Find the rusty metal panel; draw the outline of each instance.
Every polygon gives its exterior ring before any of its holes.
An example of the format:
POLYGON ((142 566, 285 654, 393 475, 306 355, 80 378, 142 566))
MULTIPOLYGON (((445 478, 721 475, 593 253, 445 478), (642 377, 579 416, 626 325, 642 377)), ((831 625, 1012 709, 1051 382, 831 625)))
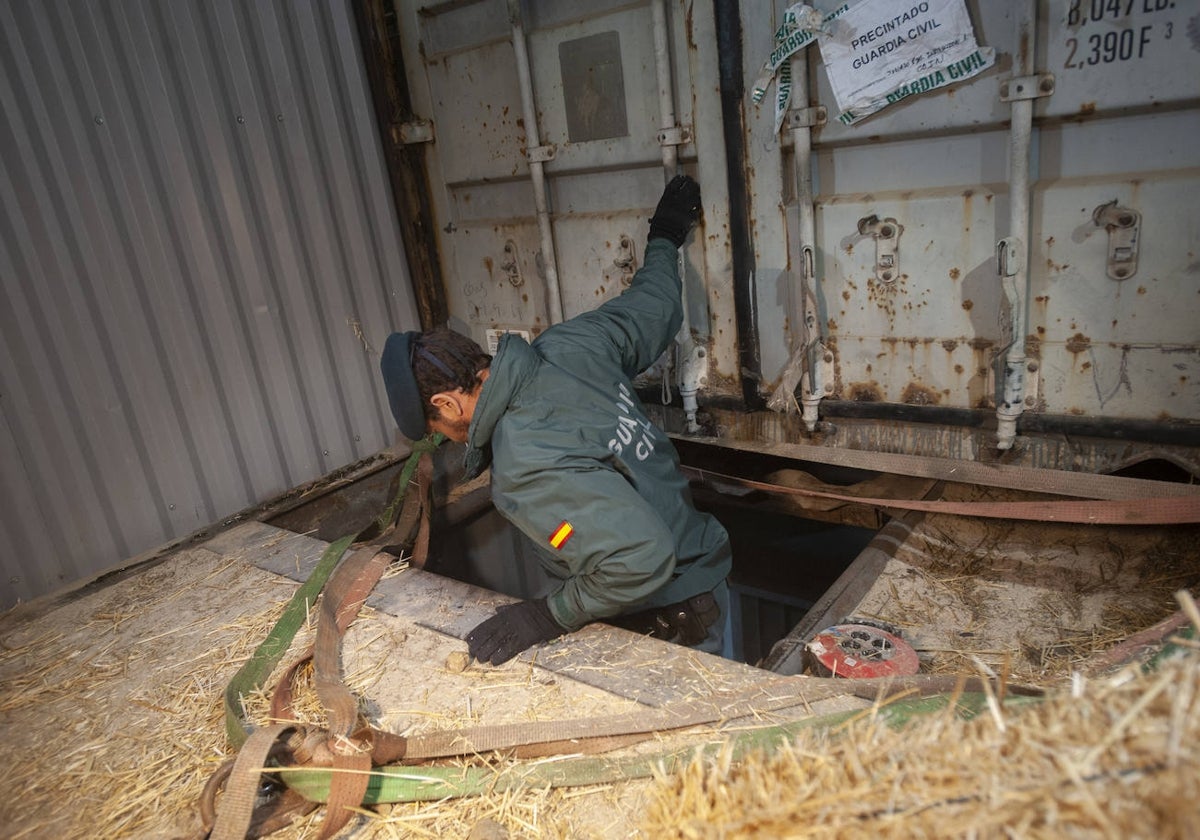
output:
MULTIPOLYGON (((1028 247, 1026 348, 1026 412, 1138 421, 1200 420, 1200 387, 1196 383, 1200 339, 1194 314, 1200 287, 1195 258, 1200 236, 1188 199, 1200 185, 1200 149, 1194 141, 1200 97, 1200 54, 1194 42, 1195 10, 1185 3, 1044 1, 1023 5, 967 2, 978 42, 997 50, 996 66, 965 83, 901 101, 852 127, 830 120, 811 129, 819 327, 835 358, 834 399, 973 409, 996 407, 1012 312, 1003 292, 996 244, 1011 236, 1028 247), (1030 162, 1030 225, 1028 233, 1011 229, 1012 131, 1007 84, 1017 73, 1019 55, 1032 48, 1034 72, 1054 75, 1034 99, 1030 162), (1080 64, 1078 51, 1096 35, 1101 53, 1080 64), (900 232, 890 243, 875 234, 890 220, 900 232), (884 278, 882 264, 895 260, 895 277, 884 278)), ((779 272, 758 290, 766 386, 779 377, 796 337, 798 221, 791 140, 774 134, 768 100, 751 113, 752 184, 760 262, 779 272), (783 224, 787 246, 774 237, 783 224)), ((755 72, 786 3, 775 3, 774 18, 755 22, 743 11, 747 37, 758 53, 746 61, 747 74, 755 72)), ((811 77, 811 104, 837 111, 816 46, 803 59, 811 77)))
MULTIPOLYGON (((658 100, 654 72, 653 24, 646 4, 530 33, 530 55, 534 86, 541 110, 539 116, 543 143, 552 142, 559 146, 554 160, 548 166, 549 171, 570 171, 590 166, 615 170, 636 165, 656 165, 660 161, 658 100), (585 80, 604 74, 622 75, 621 108, 626 130, 579 142, 571 136, 570 123, 574 110, 595 109, 600 102, 586 92, 585 80), (615 35, 619 66, 614 68, 608 53, 582 54, 577 45, 615 35), (561 49, 571 50, 573 60, 563 63, 559 57, 561 49)), ((679 90, 688 91, 688 77, 683 73, 679 90)))
POLYGON ((1000 295, 992 254, 1003 208, 994 188, 970 181, 1003 177, 1003 171, 980 172, 978 160, 996 160, 990 152, 1003 144, 1000 137, 982 134, 945 139, 927 149, 916 143, 879 144, 819 156, 818 166, 823 194, 817 213, 819 290, 822 324, 837 357, 834 399, 975 408, 992 407, 991 355, 999 343, 997 312, 1000 295), (888 221, 899 230, 892 264, 895 275, 888 281, 877 270, 878 242, 861 228, 871 218, 888 221), (898 181, 891 164, 897 156, 908 161, 899 189, 878 189, 885 180, 898 181))
POLYGON ((49 545, 50 550, 6 555, 0 607, 84 578, 380 450, 394 435, 377 371, 377 352, 389 330, 417 322, 348 2, 76 2, 0 3, 0 410, 5 502, 0 529, 11 546, 49 545), (34 557, 55 557, 55 568, 26 568, 34 557))
MULTIPOLYGON (((520 4, 541 148, 536 150, 543 163, 563 315, 569 318, 621 293, 628 263, 640 261, 650 218, 665 181, 652 7, 650 2, 532 2, 520 4)), ((516 52, 510 34, 502 37, 498 22, 510 6, 503 0, 423 6, 413 1, 399 4, 406 70, 413 83, 414 108, 435 123, 437 140, 429 149, 430 176, 439 223, 451 321, 484 345, 489 330, 516 329, 535 334, 551 324, 546 265, 534 203, 516 52), (468 30, 467 21, 488 21, 479 30, 468 30)), ((687 255, 687 310, 690 331, 709 347, 713 382, 735 391, 738 378, 735 321, 729 279, 728 203, 719 101, 716 97, 715 27, 709 4, 665 3, 676 121, 689 134, 678 147, 680 165, 705 183, 705 235, 695 236, 687 255), (704 145, 687 138, 704 135, 704 145)))
POLYGON ((1200 414, 1200 331, 1195 314, 1200 304, 1200 280, 1194 256, 1200 248, 1200 228, 1186 207, 1200 188, 1200 172, 1193 167, 1171 168, 1171 161, 1185 162, 1195 112, 1185 115, 1158 115, 1141 119, 1146 138, 1134 160, 1120 152, 1128 121, 1103 121, 1080 125, 1065 124, 1043 134, 1045 148, 1055 148, 1059 154, 1042 156, 1045 177, 1036 194, 1034 222, 1039 233, 1032 243, 1031 263, 1036 269, 1031 299, 1030 340, 1041 360, 1039 406, 1052 413, 1157 420, 1195 418, 1200 414), (1110 274, 1108 261, 1113 235, 1094 220, 1098 210, 1113 202, 1138 216, 1137 264, 1115 263, 1110 274), (1073 161, 1079 149, 1092 150, 1084 167, 1073 161), (1100 149, 1110 149, 1107 161, 1100 149))
POLYGON ((437 139, 434 149, 444 169, 442 181, 450 185, 472 184, 481 181, 527 177, 528 169, 524 156, 521 100, 519 95, 516 66, 511 45, 505 41, 488 43, 465 51, 443 54, 424 63, 422 67, 432 93, 432 108, 427 112, 436 127, 437 139))

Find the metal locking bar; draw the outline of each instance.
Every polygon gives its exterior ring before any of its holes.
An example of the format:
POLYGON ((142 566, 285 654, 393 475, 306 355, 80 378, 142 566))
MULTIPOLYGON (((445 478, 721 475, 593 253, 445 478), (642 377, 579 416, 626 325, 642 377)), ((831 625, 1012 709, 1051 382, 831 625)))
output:
POLYGON ((895 219, 890 217, 880 220, 875 214, 859 220, 857 229, 861 235, 874 237, 875 241, 875 276, 880 282, 890 284, 899 276, 898 257, 898 240, 904 229, 895 219))
POLYGON ((1104 227, 1108 234, 1108 251, 1106 267, 1107 276, 1115 280, 1124 280, 1136 274, 1138 261, 1138 246, 1141 216, 1140 212, 1130 208, 1119 206, 1116 199, 1098 207, 1093 211, 1093 221, 1099 227, 1104 227))

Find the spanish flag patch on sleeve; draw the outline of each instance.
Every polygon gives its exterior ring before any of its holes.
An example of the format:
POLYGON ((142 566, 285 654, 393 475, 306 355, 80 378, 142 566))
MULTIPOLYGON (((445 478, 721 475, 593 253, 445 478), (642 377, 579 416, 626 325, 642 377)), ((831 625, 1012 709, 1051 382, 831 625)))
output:
POLYGON ((574 532, 573 526, 568 521, 563 521, 549 537, 549 542, 552 547, 557 550, 561 548, 570 538, 574 532))

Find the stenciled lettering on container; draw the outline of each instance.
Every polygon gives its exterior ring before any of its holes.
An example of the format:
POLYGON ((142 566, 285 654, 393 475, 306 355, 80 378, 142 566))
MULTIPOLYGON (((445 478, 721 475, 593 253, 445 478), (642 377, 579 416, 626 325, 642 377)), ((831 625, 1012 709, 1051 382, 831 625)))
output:
POLYGON ((1067 37, 1063 43, 1066 53, 1062 69, 1077 70, 1148 58, 1167 47, 1166 43, 1176 36, 1176 0, 1069 0, 1065 20, 1067 37))

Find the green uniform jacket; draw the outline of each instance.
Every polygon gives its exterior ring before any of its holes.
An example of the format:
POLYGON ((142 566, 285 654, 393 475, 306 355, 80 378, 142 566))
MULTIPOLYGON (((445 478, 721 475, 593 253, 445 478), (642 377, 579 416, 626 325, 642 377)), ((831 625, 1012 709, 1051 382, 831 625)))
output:
POLYGON ((651 240, 629 290, 600 307, 545 330, 531 345, 512 333, 502 337, 468 431, 467 472, 475 476, 491 461, 492 498, 497 510, 535 543, 544 568, 563 585, 547 599, 551 613, 562 626, 573 630, 590 621, 638 609, 670 604, 712 589, 730 572, 731 558, 728 535, 716 518, 695 510, 671 440, 646 418, 630 380, 660 357, 680 327, 682 316, 676 247, 662 238, 651 240))

